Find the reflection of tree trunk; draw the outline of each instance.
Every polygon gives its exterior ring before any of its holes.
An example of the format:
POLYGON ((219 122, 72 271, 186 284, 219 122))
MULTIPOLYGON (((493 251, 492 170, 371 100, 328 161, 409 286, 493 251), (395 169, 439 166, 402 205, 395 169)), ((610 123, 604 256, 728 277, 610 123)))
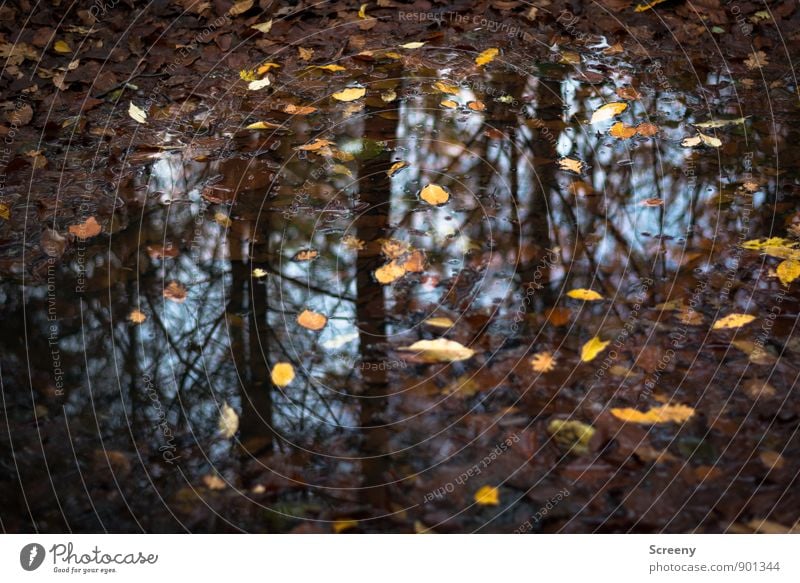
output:
MULTIPOLYGON (((364 502, 373 509, 384 510, 388 508, 388 498, 386 488, 380 485, 386 481, 387 459, 385 454, 388 437, 388 430, 379 426, 385 423, 383 414, 388 386, 386 366, 386 352, 383 346, 386 333, 386 310, 383 287, 373 279, 373 272, 384 263, 380 250, 378 239, 388 236, 391 184, 386 172, 391 165, 390 151, 385 151, 378 156, 362 163, 359 170, 361 202, 370 205, 356 221, 356 236, 367 244, 359 251, 357 259, 357 294, 356 315, 360 336, 361 376, 363 383, 361 394, 360 424, 362 428, 363 443, 362 454, 371 458, 362 463, 364 486, 368 487, 364 492, 364 502)), ((365 125, 364 138, 372 140, 393 140, 396 129, 393 121, 374 115, 365 125)))

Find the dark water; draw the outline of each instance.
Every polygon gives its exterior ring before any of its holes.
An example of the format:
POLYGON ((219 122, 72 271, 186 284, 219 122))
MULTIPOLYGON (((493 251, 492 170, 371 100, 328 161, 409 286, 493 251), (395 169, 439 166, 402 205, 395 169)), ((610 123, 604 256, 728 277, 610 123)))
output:
POLYGON ((220 85, 218 93, 154 110, 145 128, 116 113, 115 137, 57 138, 49 167, 37 173, 13 211, 27 220, 27 235, 4 234, 2 300, 3 446, 4 531, 329 531, 357 519, 359 532, 415 530, 513 532, 539 512, 532 531, 720 531, 758 517, 788 524, 797 519, 798 415, 792 392, 798 374, 797 285, 783 286, 773 274, 778 260, 741 248, 742 241, 786 236, 797 222, 799 113, 794 89, 747 88, 720 70, 687 75, 679 63, 649 67, 597 51, 583 58, 593 76, 562 63, 474 72, 466 80, 449 76, 461 54, 443 49, 412 71, 391 58, 377 60, 359 80, 370 88, 362 110, 327 98, 350 79, 312 72, 267 99, 220 85), (591 113, 633 82, 642 94, 616 119, 657 124, 658 135, 621 140, 608 136, 609 123, 588 124, 591 113), (697 409, 690 422, 652 426, 622 424, 607 413, 610 407, 648 408, 669 400, 697 409), (384 286, 373 275, 388 259, 380 252, 383 239, 401 240, 424 252, 425 267, 384 286), (443 336, 476 350, 469 360, 440 364, 418 363, 399 347, 443 336), (553 418, 578 420, 597 429, 588 454, 570 453, 545 430, 553 418), (722 141, 721 148, 681 147, 696 122, 746 116, 746 122, 704 131, 722 141), (93 215, 104 232, 85 241, 52 236, 93 215), (751 313, 759 319, 738 331, 710 331, 711 322, 730 313, 751 313), (615 343, 591 363, 580 362, 580 347, 596 334, 615 343), (447 205, 431 207, 417 193, 428 182, 443 185, 452 195, 447 205), (329 317, 320 333, 299 327, 295 317, 306 308, 329 317), (283 389, 272 383, 269 371, 279 362, 292 363, 297 377, 283 389), (431 83, 465 81, 451 111, 431 83), (500 505, 476 506, 472 495, 483 484, 500 487, 500 505), (556 354, 555 371, 534 373, 529 359, 542 350, 556 354), (293 149, 318 137, 336 143, 331 156, 293 149), (607 299, 585 303, 565 297, 574 288, 594 289, 607 299), (227 438, 219 421, 229 406, 239 419, 236 435, 227 438), (318 106, 311 116, 291 116, 280 111, 284 103, 318 106), (563 155, 586 163, 582 176, 558 169, 563 155), (182 303, 163 296, 172 281, 186 287, 182 303), (281 131, 242 129, 261 119, 284 125, 281 131), (770 470, 759 456, 781 452, 783 466, 770 470), (682 322, 678 301, 695 306, 695 320, 682 322), (449 330, 425 323, 434 316, 453 320, 449 330), (303 249, 319 252, 313 261, 295 260, 303 249), (134 309, 148 317, 138 326, 128 320, 134 309), (389 178, 387 172, 397 160, 409 165, 389 178), (56 190, 62 199, 57 214, 49 202, 56 190), (760 359, 749 356, 754 343, 765 347, 760 359), (485 111, 467 109, 470 100, 482 100, 485 111), (669 452, 659 461, 641 452, 669 452))

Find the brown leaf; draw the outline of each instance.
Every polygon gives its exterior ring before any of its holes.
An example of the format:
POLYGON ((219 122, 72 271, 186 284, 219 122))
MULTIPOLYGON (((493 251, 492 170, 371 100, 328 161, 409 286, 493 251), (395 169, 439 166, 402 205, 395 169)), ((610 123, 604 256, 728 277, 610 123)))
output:
POLYGON ((97 235, 103 230, 94 217, 89 217, 85 222, 69 226, 69 232, 80 239, 87 239, 97 235))

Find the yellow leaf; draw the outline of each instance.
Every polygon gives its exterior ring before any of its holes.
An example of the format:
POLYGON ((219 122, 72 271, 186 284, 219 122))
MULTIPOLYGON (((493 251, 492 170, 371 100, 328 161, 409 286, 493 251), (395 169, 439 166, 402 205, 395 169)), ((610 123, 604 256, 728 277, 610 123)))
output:
POLYGON ((295 254, 292 259, 297 262, 302 262, 311 261, 315 259, 319 256, 319 252, 315 249, 302 249, 295 254))
POLYGON ((455 109, 458 107, 458 103, 452 100, 446 99, 448 100, 445 100, 441 101, 440 105, 448 109, 455 109))
POLYGON ((667 0, 650 0, 640 4, 635 7, 635 12, 642 12, 651 9, 655 6, 667 0))
POLYGON ((670 405, 666 404, 661 406, 652 408, 645 412, 642 412, 632 408, 611 408, 610 413, 620 420, 627 422, 645 424, 658 424, 674 422, 681 423, 687 420, 693 416, 695 412, 694 408, 684 405, 670 405))
POLYGON ((364 242, 356 237, 348 234, 342 238, 342 244, 347 248, 353 250, 363 250, 365 246, 364 242))
POLYGON ((460 92, 460 88, 456 85, 443 81, 438 81, 432 85, 434 88, 443 93, 449 94, 456 95, 460 92))
POLYGON ((358 525, 358 521, 350 519, 341 519, 334 521, 332 526, 334 533, 338 534, 348 530, 356 528, 358 525))
POLYGON ((366 93, 366 89, 362 87, 351 87, 335 93, 331 96, 338 101, 346 102, 350 102, 362 98, 366 93))
POLYGON ((615 122, 611 127, 609 131, 609 135, 616 138, 621 139, 627 139, 634 136, 637 132, 637 128, 627 126, 622 122, 615 122))
POLYGON ((450 318, 444 317, 435 317, 425 320, 426 324, 434 327, 445 328, 449 328, 453 326, 454 322, 450 318))
POLYGON ((360 8, 358 12, 358 17, 362 19, 366 19, 367 18, 366 13, 367 4, 365 3, 360 6, 360 8))
POLYGON ((273 20, 271 19, 268 21, 263 23, 251 25, 251 28, 255 29, 265 34, 270 32, 273 24, 273 20))
POLYGON ((786 259, 779 264, 776 269, 776 272, 781 282, 786 286, 787 286, 800 276, 800 261, 793 259, 786 259))
POLYGON ((305 145, 294 147, 295 150, 309 151, 313 152, 332 145, 335 143, 325 139, 317 139, 305 145))
POLYGON ((534 371, 545 373, 554 370, 556 364, 556 360, 552 353, 547 351, 534 354, 530 362, 534 371))
POLYGON ((566 157, 559 159, 558 163, 561 170, 569 171, 578 174, 582 174, 585 168, 584 162, 582 161, 566 157))
POLYGON ((142 109, 137 106, 132 102, 130 102, 128 112, 130 117, 139 123, 146 124, 147 113, 142 109))
POLYGON ((799 243, 778 237, 772 237, 763 241, 759 240, 753 240, 747 241, 741 245, 745 249, 762 251, 766 254, 773 257, 784 259, 791 259, 800 260, 800 250, 795 248, 799 243))
POLYGON ((280 68, 280 65, 272 62, 266 62, 258 67, 256 70, 256 74, 260 77, 274 68, 280 68))
POLYGON ((596 301, 604 299, 602 295, 593 290, 579 288, 568 291, 566 295, 571 298, 586 301, 596 301))
POLYGON ((408 163, 404 161, 400 161, 393 164, 386 173, 390 177, 394 176, 398 172, 404 168, 408 167, 408 163))
POLYGON ((500 504, 499 493, 499 489, 488 485, 485 485, 476 491, 474 495, 474 502, 481 506, 488 506, 486 505, 496 506, 500 504))
POLYGON ((489 48, 481 53, 476 57, 475 62, 478 66, 482 66, 487 64, 493 61, 499 54, 499 48, 489 48))
POLYGON ((137 309, 133 309, 128 316, 129 321, 134 324, 140 324, 144 322, 148 317, 141 311, 137 309))
POLYGON ((454 362, 470 359, 474 354, 474 350, 464 346, 458 342, 442 338, 438 338, 434 340, 423 340, 416 342, 410 346, 398 348, 402 351, 416 352, 418 357, 422 358, 426 362, 434 363, 443 362, 454 362))
POLYGON ((305 48, 303 47, 298 47, 298 54, 300 59, 307 61, 313 58, 314 53, 314 49, 305 48))
POLYGON ((401 45, 400 44, 400 48, 409 49, 415 49, 420 48, 426 44, 427 43, 423 42, 415 41, 417 42, 412 42, 401 45))
POLYGON ((73 52, 71 48, 64 40, 59 40, 54 43, 53 48, 57 53, 66 54, 73 52))
POLYGON ((467 106, 470 110, 475 111, 483 111, 487 108, 486 107, 484 103, 480 101, 468 101, 467 106))
POLYGON ((307 69, 317 69, 332 72, 339 72, 347 70, 344 66, 333 64, 327 64, 329 65, 315 66, 311 66, 307 69))
POLYGON ((304 328, 314 331, 318 331, 323 329, 327 323, 328 319, 325 315, 308 310, 305 310, 297 316, 297 323, 304 328))
POLYGON ((246 126, 245 129, 251 130, 274 129, 278 129, 283 127, 282 125, 271 123, 272 122, 259 121, 246 126))
POLYGON ((284 112, 291 115, 307 115, 317 111, 317 108, 310 106, 298 106, 291 104, 287 104, 284 109, 284 112))
POLYGON ((232 222, 228 215, 221 212, 216 212, 214 216, 214 220, 221 226, 225 228, 231 228, 232 222))
POLYGON ((719 329, 733 329, 741 327, 755 320, 755 316, 747 314, 741 314, 735 313, 724 317, 714 322, 712 328, 716 330, 719 329))
POLYGON ((223 438, 228 439, 234 436, 238 430, 239 426, 239 417, 235 411, 228 403, 224 403, 221 409, 220 416, 218 423, 218 429, 223 438))
POLYGON ((265 270, 261 268, 254 268, 252 272, 253 277, 260 279, 267 276, 268 272, 265 270))
POLYGON ((395 91, 390 89, 386 91, 381 94, 381 98, 385 103, 389 103, 393 101, 397 98, 397 95, 395 91))
POLYGON ((697 136, 690 137, 686 138, 681 141, 681 146, 686 147, 695 147, 701 145, 717 148, 721 146, 722 142, 717 138, 698 132, 697 136))
POLYGON ((581 360, 584 362, 590 362, 609 345, 610 341, 602 341, 597 335, 584 344, 581 350, 581 360))
POLYGON ((444 188, 434 184, 428 184, 420 191, 419 196, 421 199, 430 204, 435 206, 442 205, 448 202, 450 195, 444 188))
POLYGON ((275 364, 271 372, 271 380, 278 387, 283 388, 289 385, 295 379, 295 372, 293 367, 290 363, 284 362, 280 362, 275 364))
POLYGON ((395 281, 404 275, 407 271, 404 266, 400 264, 395 260, 377 269, 374 273, 375 279, 380 283, 385 285, 395 281))
POLYGON ((352 173, 349 168, 348 168, 342 164, 334 164, 331 169, 333 174, 344 175, 352 178, 353 177, 352 173))
POLYGON ((602 106, 594 112, 589 123, 593 124, 611 119, 624 111, 628 108, 628 103, 622 102, 611 102, 613 103, 608 103, 602 106))
POLYGON ((0 204, 0 218, 4 219, 5 220, 9 220, 10 218, 10 208, 5 204, 0 204))
POLYGON ((555 442, 568 449, 570 453, 577 455, 583 455, 589 452, 589 447, 590 441, 595 432, 593 427, 576 420, 570 420, 554 419, 548 424, 547 431, 552 437, 555 442))

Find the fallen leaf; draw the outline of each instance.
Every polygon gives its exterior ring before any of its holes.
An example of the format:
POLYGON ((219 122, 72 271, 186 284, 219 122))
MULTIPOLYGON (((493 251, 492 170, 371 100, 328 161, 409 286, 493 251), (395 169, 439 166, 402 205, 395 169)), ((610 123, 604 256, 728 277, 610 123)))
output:
POLYGON ((411 250, 411 245, 406 241, 394 239, 386 239, 381 241, 381 251, 388 259, 396 259, 405 254, 411 250))
POLYGON ((611 119, 624 111, 628 108, 628 104, 624 102, 612 102, 604 105, 595 111, 594 111, 590 120, 590 125, 611 119))
POLYGON ((335 143, 326 139, 317 139, 305 145, 295 147, 294 150, 309 151, 314 152, 332 145, 335 143))
POLYGON ((270 80, 268 76, 265 76, 263 79, 251 81, 248 85, 248 90, 254 91, 259 90, 266 87, 270 85, 270 80))
POLYGON ((651 1, 644 2, 640 4, 635 7, 635 12, 641 12, 652 9, 652 8, 657 5, 667 0, 649 0, 651 1))
POLYGON ((323 65, 321 66, 317 65, 313 66, 309 66, 308 69, 315 69, 327 71, 332 72, 339 72, 347 70, 345 67, 340 65, 334 64, 329 64, 327 65, 323 65))
POLYGON ((440 102, 440 105, 448 109, 454 109, 458 108, 458 103, 455 101, 447 99, 440 102))
POLYGON ((571 298, 586 301, 598 301, 604 299, 602 295, 597 292, 593 290, 587 289, 579 288, 568 291, 566 295, 571 298))
POLYGON ((242 0, 238 2, 235 2, 233 6, 229 10, 229 14, 232 16, 237 16, 247 11, 253 7, 254 0, 242 0))
POLYGON ((269 274, 268 273, 267 271, 261 268, 256 268, 252 270, 252 276, 256 278, 256 279, 260 279, 265 277, 269 274))
POLYGON ((351 87, 335 93, 331 96, 338 101, 346 102, 350 102, 362 98, 366 93, 366 89, 362 87, 351 87))
POLYGON ((258 121, 260 122, 255 122, 245 126, 245 129, 252 130, 278 129, 283 128, 283 126, 279 124, 271 123, 272 122, 258 121))
POLYGON ((627 139, 632 137, 637 134, 637 129, 634 127, 625 125, 623 122, 615 122, 609 130, 609 135, 616 138, 621 139, 627 139))
POLYGON ((785 466, 785 459, 780 453, 773 451, 763 451, 759 456, 760 459, 765 466, 771 470, 780 469, 785 466))
POLYGON ((644 200, 640 203, 642 206, 651 207, 662 207, 664 204, 664 200, 656 198, 649 198, 644 200))
POLYGON ((476 65, 483 66, 493 61, 499 54, 499 48, 489 48, 478 55, 475 60, 476 65))
POLYGON ((496 506, 500 504, 499 493, 499 489, 488 485, 484 485, 474 493, 474 499, 475 503, 481 506, 496 506))
POLYGON ((792 282, 800 276, 800 261, 793 259, 786 259, 779 264, 776 269, 776 273, 780 280, 785 286, 789 286, 792 282))
POLYGON ((641 94, 634 88, 629 86, 627 87, 622 87, 617 89, 616 92, 619 97, 626 100, 638 100, 641 98, 641 94))
POLYGON ((274 68, 280 68, 280 65, 272 62, 266 62, 261 65, 256 69, 256 73, 259 77, 265 74, 274 68))
POLYGON ((661 406, 652 408, 645 412, 642 412, 632 408, 614 408, 610 409, 610 413, 617 418, 625 422, 644 424, 683 423, 694 415, 695 411, 693 408, 685 405, 670 405, 666 404, 661 406))
POLYGON ((745 66, 749 69, 753 70, 754 69, 761 68, 766 65, 769 64, 766 53, 762 51, 754 51, 744 62, 745 66))
POLYGON ((420 357, 423 361, 431 363, 464 361, 470 358, 474 355, 474 350, 464 346, 458 342, 442 338, 438 338, 434 340, 421 340, 407 347, 400 347, 399 350, 418 353, 416 356, 420 357))
POLYGON ((0 202, 0 218, 4 219, 5 220, 9 220, 10 218, 10 208, 5 204, 1 204, 0 202))
POLYGON ((438 81, 433 84, 434 88, 443 93, 448 94, 456 95, 460 92, 460 88, 456 85, 449 83, 445 81, 438 81))
POLYGON ((367 18, 366 13, 367 4, 365 2, 363 5, 362 3, 358 12, 358 17, 362 19, 366 19, 367 18))
POLYGON ((271 379, 273 383, 280 388, 284 388, 290 384, 295 378, 295 372, 293 367, 290 363, 284 362, 279 362, 274 365, 271 372, 271 379))
POLYGON ((435 184, 427 184, 419 193, 419 197, 426 202, 432 205, 437 206, 442 205, 448 202, 450 195, 444 188, 435 184))
POLYGON ((648 122, 643 122, 636 126, 636 133, 641 136, 646 137, 650 137, 655 136, 658 132, 660 128, 656 125, 648 122))
POLYGON ((130 102, 128 112, 130 117, 139 123, 146 124, 147 113, 132 102, 130 102))
POLYGON ((468 103, 467 101, 467 106, 470 110, 475 111, 483 111, 487 108, 486 107, 484 103, 480 101, 469 101, 468 103))
POLYGON ((399 264, 396 260, 392 260, 391 262, 377 269, 374 273, 375 279, 380 283, 385 285, 393 282, 405 275, 407 271, 403 265, 399 264))
POLYGON ((548 425, 547 432, 557 444, 568 449, 570 453, 577 455, 584 455, 588 453, 590 441, 596 430, 591 426, 576 420, 572 420, 552 419, 548 425))
POLYGON ((584 172, 585 168, 584 162, 582 161, 567 157, 564 157, 558 160, 559 168, 565 171, 569 171, 580 175, 584 172))
POLYGON ((534 354, 530 362, 534 371, 545 373, 554 370, 557 361, 550 351, 545 351, 534 354))
POLYGON ((399 48, 410 49, 415 49, 420 48, 426 44, 427 43, 423 42, 416 41, 414 42, 407 43, 399 46, 401 47, 399 48))
POLYGON ((293 256, 292 260, 298 262, 302 262, 311 261, 315 259, 319 256, 319 252, 315 249, 308 248, 310 249, 303 249, 299 251, 293 256))
POLYGON ((221 409, 220 416, 218 423, 218 430, 223 438, 228 439, 235 435, 239 428, 239 417, 233 408, 228 403, 224 403, 221 409))
POLYGON ((59 40, 54 43, 53 48, 55 52, 62 54, 67 54, 72 53, 72 49, 64 40, 59 40))
POLYGON ((341 519, 333 521, 332 526, 333 532, 337 534, 341 533, 358 527, 358 521, 350 519, 341 519))
POLYGON ((681 146, 686 147, 695 147, 701 145, 717 148, 721 146, 722 142, 717 138, 698 132, 697 136, 685 138, 681 141, 681 146))
POLYGON ((345 235, 342 239, 342 244, 348 249, 357 251, 365 249, 365 242, 352 235, 345 235))
POLYGON ((310 106, 298 106, 291 104, 287 104, 284 109, 284 112, 291 115, 307 115, 317 111, 317 108, 310 106))
POLYGON ((88 217, 83 223, 69 226, 69 232, 80 239, 87 239, 98 235, 102 230, 101 226, 94 217, 88 217))
POLYGON ((306 48, 302 47, 298 47, 298 55, 301 60, 307 61, 313 58, 314 53, 315 53, 314 49, 306 48))
POLYGON ((381 98, 385 103, 389 103, 393 101, 397 98, 397 93, 393 90, 388 90, 382 93, 381 94, 381 98))
POLYGON ((205 486, 211 490, 221 490, 225 489, 227 485, 226 482, 217 475, 205 475, 202 479, 205 486))
POLYGON ((432 318, 428 318, 425 322, 426 324, 434 327, 445 328, 450 328, 455 324, 450 318, 444 317, 434 317, 432 318))
POLYGON ((306 309, 297 316, 297 323, 304 328, 314 331, 322 330, 326 325, 328 320, 325 315, 315 312, 306 309))
POLYGON ((609 341, 602 341, 597 335, 584 344, 581 350, 581 360, 584 362, 590 362, 611 343, 609 341))
POLYGON ((706 129, 712 129, 725 127, 731 125, 735 125, 744 124, 745 122, 750 116, 749 116, 725 120, 712 120, 707 122, 697 123, 693 123, 692 125, 697 128, 706 129))
POLYGON ((177 303, 183 303, 186 299, 188 294, 186 288, 178 282, 172 281, 163 289, 163 297, 177 303))
POLYGON ((744 242, 741 246, 746 249, 762 251, 767 255, 778 258, 785 259, 796 259, 800 260, 800 250, 796 248, 800 243, 779 237, 773 237, 763 240, 757 239, 744 242))
POLYGON ((270 32, 273 24, 273 19, 266 21, 267 22, 251 25, 251 28, 255 29, 265 34, 270 32))
POLYGON ((400 161, 393 164, 385 173, 390 177, 394 176, 398 172, 404 168, 408 167, 408 163, 404 161, 400 161))
POLYGON ((214 221, 224 228, 230 228, 233 224, 229 216, 224 213, 220 212, 216 212, 214 215, 214 221))
POLYGON ((723 329, 733 329, 738 328, 750 323, 756 319, 755 316, 748 314, 742 314, 734 313, 715 321, 712 327, 714 330, 723 329))
POLYGON ((128 318, 129 321, 134 324, 140 324, 144 322, 147 318, 147 317, 141 310, 135 309, 129 313, 128 318))

